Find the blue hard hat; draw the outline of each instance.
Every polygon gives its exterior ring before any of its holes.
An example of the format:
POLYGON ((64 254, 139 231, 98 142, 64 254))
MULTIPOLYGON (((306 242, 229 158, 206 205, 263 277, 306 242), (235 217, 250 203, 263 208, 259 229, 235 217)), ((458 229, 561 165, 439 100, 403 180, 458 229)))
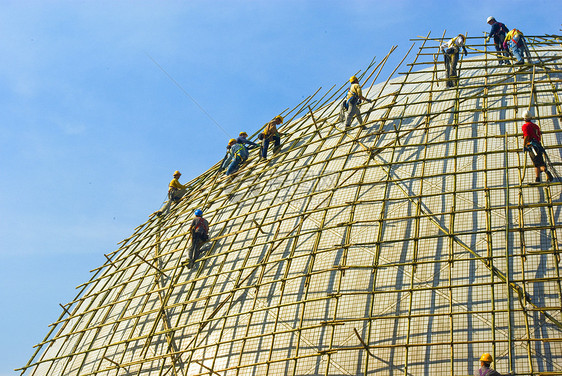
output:
POLYGON ((195 215, 196 216, 202 216, 203 214, 202 210, 198 209, 197 210, 196 209, 194 213, 195 215))

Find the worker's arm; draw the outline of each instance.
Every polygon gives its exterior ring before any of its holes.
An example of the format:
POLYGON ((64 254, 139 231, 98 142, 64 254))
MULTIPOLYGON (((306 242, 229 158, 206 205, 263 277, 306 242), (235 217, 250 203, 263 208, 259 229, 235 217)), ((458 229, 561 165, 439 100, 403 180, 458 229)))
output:
POLYGON ((362 95, 361 94, 360 99, 369 103, 371 103, 371 100, 367 98, 362 95))
POLYGON ((223 159, 219 168, 219 171, 221 171, 227 168, 231 161, 231 156, 230 149, 228 149, 223 159))
POLYGON ((243 140, 245 141, 244 144, 248 144, 255 147, 256 145, 257 147, 257 144, 249 140, 245 139, 243 140))
POLYGON ((372 101, 363 96, 361 88, 357 83, 357 88, 355 92, 360 99, 362 100, 370 103, 372 101))
POLYGON ((491 27, 491 29, 488 38, 494 38, 497 33, 500 26, 498 22, 495 22, 491 27))

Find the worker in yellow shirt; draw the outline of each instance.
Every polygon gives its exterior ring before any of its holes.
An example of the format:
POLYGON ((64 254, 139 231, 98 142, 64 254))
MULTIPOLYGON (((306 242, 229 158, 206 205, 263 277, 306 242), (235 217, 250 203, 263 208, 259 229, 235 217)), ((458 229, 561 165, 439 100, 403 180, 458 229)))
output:
POLYGON ((467 54, 467 50, 465 45, 466 39, 463 34, 458 34, 457 36, 444 43, 440 47, 441 51, 444 57, 445 70, 447 79, 446 84, 447 87, 451 87, 458 86, 457 64, 459 60, 459 55, 462 48, 465 57, 467 54))
POLYGON ((509 46, 509 50, 513 56, 517 59, 517 65, 524 64, 524 57, 526 57, 529 64, 532 64, 530 53, 526 41, 522 32, 517 29, 512 29, 507 33, 503 43, 504 48, 507 49, 509 46))
POLYGON ((173 179, 170 181, 169 185, 168 196, 169 200, 164 204, 162 208, 154 213, 159 216, 167 215, 169 212, 172 204, 178 202, 187 192, 188 185, 182 185, 179 181, 180 176, 181 178, 181 174, 179 171, 175 171, 173 175, 173 179))
POLYGON ((364 97, 362 93, 361 86, 357 77, 353 76, 349 79, 350 85, 346 98, 342 104, 342 109, 341 118, 343 118, 343 114, 347 110, 347 115, 345 121, 345 126, 346 128, 350 127, 354 117, 358 117, 357 118, 360 124, 363 124, 363 121, 359 107, 361 101, 371 102, 370 100, 364 97))

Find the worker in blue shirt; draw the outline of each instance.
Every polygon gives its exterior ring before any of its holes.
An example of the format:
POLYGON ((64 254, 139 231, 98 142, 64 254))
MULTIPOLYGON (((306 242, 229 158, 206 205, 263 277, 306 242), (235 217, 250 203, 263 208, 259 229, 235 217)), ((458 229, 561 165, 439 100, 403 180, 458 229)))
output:
POLYGON ((249 140, 247 140, 248 134, 245 132, 240 132, 239 136, 236 140, 237 143, 240 144, 244 144, 246 148, 246 149, 250 150, 258 146, 257 144, 249 140), (250 145, 248 146, 245 145, 250 145))
POLYGON ((509 52, 503 46, 506 34, 509 30, 504 23, 498 22, 493 16, 487 17, 487 23, 491 26, 491 30, 488 37, 486 39, 486 43, 493 37, 495 49, 498 53, 499 64, 509 64, 509 61, 503 57, 509 58, 510 56, 509 52))
POLYGON ((243 144, 236 143, 236 139, 230 139, 228 145, 227 150, 228 148, 227 154, 223 160, 221 166, 221 170, 227 169, 226 175, 230 175, 237 171, 241 165, 247 160, 248 156, 248 152, 243 144))

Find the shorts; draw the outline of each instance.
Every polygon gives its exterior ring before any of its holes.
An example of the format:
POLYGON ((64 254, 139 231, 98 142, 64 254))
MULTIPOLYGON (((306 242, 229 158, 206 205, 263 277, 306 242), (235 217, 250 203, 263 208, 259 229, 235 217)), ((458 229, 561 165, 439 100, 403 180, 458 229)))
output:
POLYGON ((543 154, 539 154, 537 155, 533 153, 530 153, 530 156, 533 163, 535 167, 542 167, 546 166, 543 156, 543 154))

